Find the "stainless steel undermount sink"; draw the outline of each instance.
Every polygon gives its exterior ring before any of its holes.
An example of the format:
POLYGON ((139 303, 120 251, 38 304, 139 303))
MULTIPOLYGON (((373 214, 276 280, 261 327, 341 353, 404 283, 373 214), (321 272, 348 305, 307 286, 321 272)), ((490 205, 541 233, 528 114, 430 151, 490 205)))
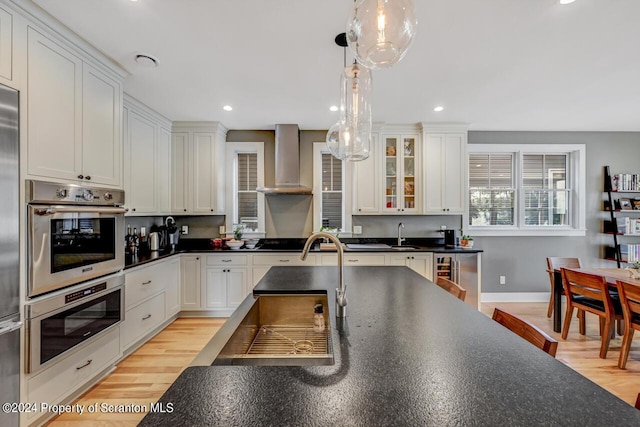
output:
POLYGON ((327 294, 291 294, 287 295, 260 295, 213 362, 213 365, 254 365, 277 366, 299 366, 332 365, 334 361, 331 340, 327 298, 327 294), (314 306, 319 303, 323 304, 326 328, 321 333, 313 330, 314 306))
POLYGON ((405 245, 397 246, 399 245, 395 245, 391 246, 391 249, 397 251, 414 251, 418 249, 420 249, 419 248, 415 246, 405 245))

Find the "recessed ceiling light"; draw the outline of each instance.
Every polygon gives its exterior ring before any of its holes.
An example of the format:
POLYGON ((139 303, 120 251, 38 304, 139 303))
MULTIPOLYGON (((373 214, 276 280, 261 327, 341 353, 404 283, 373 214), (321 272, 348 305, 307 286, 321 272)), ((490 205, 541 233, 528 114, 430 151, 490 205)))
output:
POLYGON ((139 53, 137 54, 136 54, 134 60, 135 58, 136 63, 142 67, 149 68, 153 68, 158 67, 159 63, 158 59, 154 56, 150 54, 146 53, 139 53))
POLYGON ((434 109, 435 112, 440 112, 444 110, 444 107, 442 106, 436 106, 434 109))
POLYGON ((574 2, 576 0, 560 0, 560 4, 564 5, 569 4, 574 2))
POLYGON ((334 105, 335 106, 332 106, 328 109, 333 112, 334 112, 338 111, 338 107, 334 105))
POLYGON ((227 111, 231 111, 234 109, 230 106, 228 105, 224 105, 226 106, 223 106, 223 110, 227 111))

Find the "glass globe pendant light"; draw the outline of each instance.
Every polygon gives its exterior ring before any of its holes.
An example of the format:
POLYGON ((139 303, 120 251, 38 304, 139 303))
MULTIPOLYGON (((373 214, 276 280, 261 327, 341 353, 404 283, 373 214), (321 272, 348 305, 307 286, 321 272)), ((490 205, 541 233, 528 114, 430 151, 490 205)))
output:
POLYGON ((347 42, 359 64, 371 69, 386 68, 398 63, 405 55, 415 37, 417 24, 412 0, 356 0, 347 22, 347 42))
POLYGON ((369 157, 371 146, 371 134, 372 130, 371 107, 370 101, 372 88, 372 80, 370 70, 355 63, 350 66, 344 68, 341 78, 340 120, 330 128, 327 134, 326 141, 329 149, 335 157, 342 160, 355 161, 363 160, 369 157))

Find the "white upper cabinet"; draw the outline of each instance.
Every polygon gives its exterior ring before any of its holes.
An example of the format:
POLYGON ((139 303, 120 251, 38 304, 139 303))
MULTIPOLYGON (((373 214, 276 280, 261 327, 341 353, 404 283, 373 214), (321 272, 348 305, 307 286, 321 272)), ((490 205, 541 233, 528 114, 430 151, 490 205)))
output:
POLYGON ((375 214, 380 212, 379 177, 379 140, 378 135, 372 135, 370 156, 366 160, 353 162, 353 207, 352 212, 357 215, 364 214, 375 214))
POLYGON ((122 109, 122 89, 120 84, 95 68, 87 64, 83 64, 82 137, 82 169, 86 180, 102 184, 117 186, 121 185, 122 149, 121 123, 122 109))
POLYGON ((432 214, 464 214, 466 203, 466 175, 467 133, 466 129, 447 128, 434 128, 425 126, 423 135, 424 141, 425 205, 425 213, 432 214))
POLYGON ((419 197, 421 186, 419 178, 421 159, 419 155, 420 143, 420 138, 418 134, 390 135, 382 135, 383 147, 382 157, 383 161, 382 167, 384 199, 382 213, 401 214, 414 214, 421 213, 421 201, 419 197))
POLYGON ((27 103, 28 139, 28 173, 32 175, 70 180, 77 180, 82 173, 82 122, 82 109, 77 107, 82 104, 82 61, 77 57, 33 29, 29 28, 28 37, 27 80, 28 99, 27 103))
POLYGON ((87 63, 65 46, 45 36, 29 26, 27 33, 28 40, 26 88, 27 92, 27 174, 34 177, 87 182, 120 188, 122 184, 122 141, 121 128, 122 106, 122 81, 111 77, 87 63))
POLYGON ((354 162, 353 175, 353 195, 352 214, 357 215, 368 215, 391 214, 396 215, 421 214, 423 206, 422 201, 422 169, 421 140, 420 129, 416 126, 407 126, 390 125, 376 129, 372 135, 372 143, 370 157, 364 161, 354 162))
POLYGON ((171 155, 172 171, 172 194, 171 205, 173 213, 192 214, 202 214, 225 215, 225 149, 227 129, 218 122, 173 122, 171 155))
POLYGON ((13 77, 13 42, 12 38, 13 26, 13 18, 11 14, 3 9, 0 8, 0 77, 9 81, 11 81, 13 77))
POLYGON ((129 214, 135 215, 152 214, 164 215, 170 213, 170 143, 169 120, 159 115, 134 99, 127 96, 125 102, 125 205, 129 210, 129 214))

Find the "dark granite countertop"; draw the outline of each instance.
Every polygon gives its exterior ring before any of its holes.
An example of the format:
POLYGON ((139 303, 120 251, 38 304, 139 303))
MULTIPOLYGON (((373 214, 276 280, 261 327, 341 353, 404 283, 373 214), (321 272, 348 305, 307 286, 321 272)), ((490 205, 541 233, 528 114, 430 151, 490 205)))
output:
MULTIPOLYGON (((141 421, 140 426, 298 426, 302 425, 399 426, 569 426, 640 425, 640 412, 579 374, 405 267, 345 267, 348 301, 346 321, 333 318, 333 304, 329 304, 335 362, 332 366, 299 367, 235 366, 192 366, 185 370, 159 401, 173 404, 173 413, 150 413, 141 421)), ((254 293, 305 291, 327 292, 330 301, 334 301, 337 272, 335 267, 273 267, 255 288, 254 293)), ((254 297, 249 295, 238 310, 244 310, 254 297)), ((235 312, 227 323, 237 321, 235 312)))
MULTIPOLYGON (((262 239, 255 249, 244 249, 214 248, 211 243, 211 239, 182 239, 177 248, 169 250, 151 252, 143 251, 135 255, 125 255, 125 270, 135 267, 176 254, 185 253, 265 253, 282 252, 301 253, 306 239, 262 239)), ((475 253, 484 252, 479 248, 465 249, 458 247, 449 248, 444 246, 441 239, 419 238, 409 238, 402 244, 416 247, 417 249, 410 251, 396 251, 389 248, 368 248, 356 249, 346 248, 344 252, 363 253, 408 253, 432 252, 441 253, 475 253)), ((345 244, 354 243, 384 243, 390 245, 395 245, 395 239, 389 238, 347 238, 341 239, 345 244)), ((334 251, 320 251, 317 243, 311 252, 336 252, 334 251)))

